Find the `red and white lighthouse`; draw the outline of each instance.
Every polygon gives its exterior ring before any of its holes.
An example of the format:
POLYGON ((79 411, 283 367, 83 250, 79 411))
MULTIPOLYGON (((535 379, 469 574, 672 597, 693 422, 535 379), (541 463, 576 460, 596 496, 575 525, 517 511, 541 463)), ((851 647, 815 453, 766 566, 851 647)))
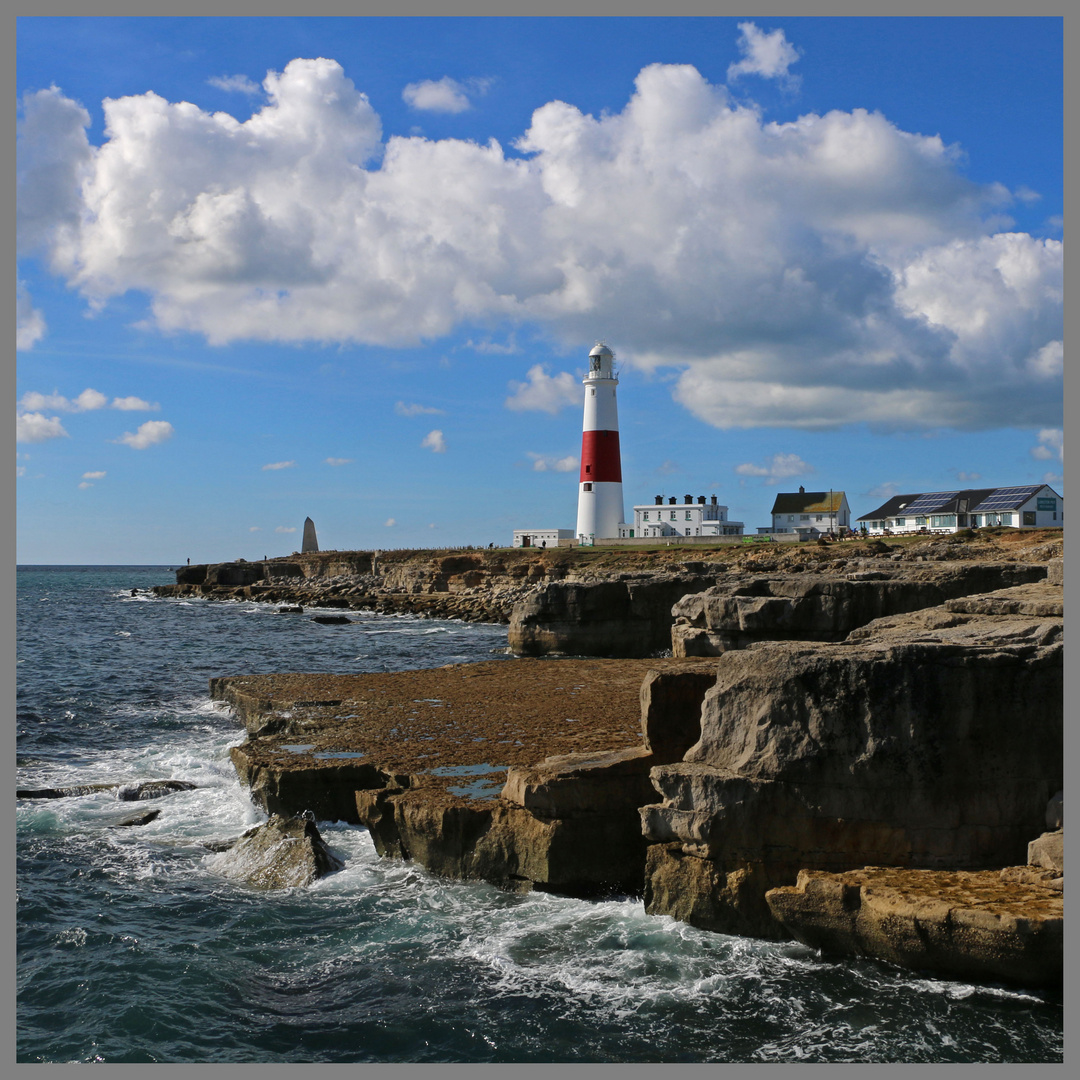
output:
POLYGON ((589 370, 583 380, 585 393, 578 509, 576 532, 579 543, 588 545, 599 539, 614 538, 619 535, 619 525, 624 521, 616 392, 618 381, 614 368, 614 354, 604 343, 597 343, 589 355, 589 370))

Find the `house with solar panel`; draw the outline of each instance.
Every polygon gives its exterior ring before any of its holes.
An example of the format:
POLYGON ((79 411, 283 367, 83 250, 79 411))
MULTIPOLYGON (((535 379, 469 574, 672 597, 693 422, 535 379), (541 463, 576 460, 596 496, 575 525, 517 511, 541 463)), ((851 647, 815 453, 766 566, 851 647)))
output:
POLYGON ((1063 498, 1047 484, 1022 486, 897 495, 875 510, 858 518, 856 524, 872 535, 921 533, 951 533, 960 529, 993 526, 1024 528, 1063 527, 1063 498))
POLYGON ((801 485, 797 493, 777 493, 771 513, 772 527, 758 527, 758 534, 797 533, 804 539, 810 539, 831 532, 835 534, 850 527, 850 510, 845 492, 839 490, 808 492, 801 485))

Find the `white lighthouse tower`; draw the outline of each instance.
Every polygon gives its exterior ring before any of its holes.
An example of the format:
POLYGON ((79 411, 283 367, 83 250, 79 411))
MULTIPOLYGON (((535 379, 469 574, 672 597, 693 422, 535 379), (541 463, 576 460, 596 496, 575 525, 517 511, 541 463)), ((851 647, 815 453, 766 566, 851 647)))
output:
POLYGON ((582 447, 576 532, 579 543, 587 545, 599 539, 615 538, 624 519, 616 393, 618 381, 614 368, 614 353, 604 344, 598 342, 589 355, 589 370, 583 380, 585 390, 582 447))

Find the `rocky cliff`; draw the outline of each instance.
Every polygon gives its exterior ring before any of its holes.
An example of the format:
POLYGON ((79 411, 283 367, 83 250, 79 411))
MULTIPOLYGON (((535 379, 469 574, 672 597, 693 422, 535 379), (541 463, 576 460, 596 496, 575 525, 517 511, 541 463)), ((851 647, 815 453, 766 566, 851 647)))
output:
POLYGON ((866 559, 848 561, 843 577, 818 573, 757 575, 735 575, 701 593, 686 596, 673 606, 671 634, 674 656, 713 656, 763 640, 838 641, 875 619, 937 606, 957 597, 985 593, 1046 579, 1047 568, 1041 564, 950 562, 882 566, 866 559))
POLYGON ((716 685, 704 696, 700 738, 680 762, 655 768, 650 776, 663 801, 642 808, 643 829, 651 842, 646 887, 648 909, 725 932, 784 936, 763 898, 770 887, 794 885, 799 869, 842 871, 870 864, 921 868, 998 867, 1024 863, 1028 842, 1041 832, 1047 801, 1062 786, 1063 686, 1061 588, 1035 584, 870 623, 839 644, 763 643, 719 656, 716 685))
POLYGON ((709 654, 756 637, 745 625, 753 598, 768 599, 757 579, 794 579, 797 584, 765 586, 769 596, 787 603, 789 616, 762 604, 756 628, 782 636, 804 636, 804 630, 834 640, 871 618, 909 608, 887 597, 915 597, 917 590, 902 583, 938 578, 944 584, 927 587, 917 606, 939 603, 947 597, 999 588, 1045 573, 1046 561, 1061 554, 1060 530, 985 530, 975 537, 908 537, 889 542, 859 541, 831 544, 727 544, 711 548, 583 548, 317 552, 255 562, 236 561, 178 568, 176 584, 152 589, 159 597, 197 595, 215 599, 247 599, 299 607, 311 606, 509 623, 511 646, 522 655, 646 656, 672 647, 672 604, 715 585, 740 597, 737 621, 684 610, 674 648, 685 655, 709 654), (815 601, 797 579, 818 577, 836 581, 879 581, 881 585, 815 601), (997 567, 978 582, 975 562, 997 567), (1036 567, 1022 577, 1017 562, 1036 567), (941 563, 960 564, 951 573, 941 563), (876 593, 880 597, 866 606, 864 600, 876 593))

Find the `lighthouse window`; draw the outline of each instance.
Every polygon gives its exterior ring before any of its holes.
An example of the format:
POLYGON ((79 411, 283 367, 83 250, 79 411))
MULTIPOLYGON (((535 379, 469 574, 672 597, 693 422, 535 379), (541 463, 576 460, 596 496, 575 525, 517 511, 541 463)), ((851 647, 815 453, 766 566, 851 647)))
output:
POLYGON ((583 484, 583 490, 587 492, 592 492, 592 484, 587 482, 583 484))
POLYGON ((592 387, 590 391, 592 397, 596 395, 596 389, 592 387))
POLYGON ((585 469, 586 473, 591 473, 591 464, 586 464, 585 469))

